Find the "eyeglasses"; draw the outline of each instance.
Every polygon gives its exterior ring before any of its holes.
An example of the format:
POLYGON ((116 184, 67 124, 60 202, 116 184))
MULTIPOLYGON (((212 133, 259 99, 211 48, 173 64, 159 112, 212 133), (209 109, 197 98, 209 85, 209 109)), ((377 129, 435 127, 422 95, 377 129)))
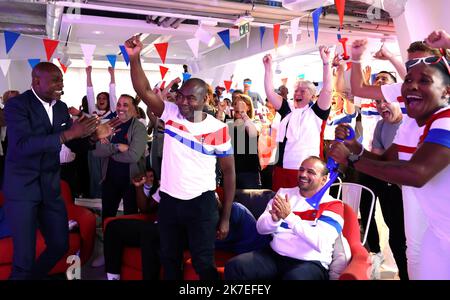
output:
POLYGON ((419 64, 419 63, 423 63, 427 65, 432 65, 437 64, 442 62, 446 68, 448 72, 449 76, 450 74, 450 67, 448 63, 446 58, 443 56, 440 57, 436 56, 428 56, 430 57, 426 57, 414 59, 407 61, 405 64, 407 70, 419 64))

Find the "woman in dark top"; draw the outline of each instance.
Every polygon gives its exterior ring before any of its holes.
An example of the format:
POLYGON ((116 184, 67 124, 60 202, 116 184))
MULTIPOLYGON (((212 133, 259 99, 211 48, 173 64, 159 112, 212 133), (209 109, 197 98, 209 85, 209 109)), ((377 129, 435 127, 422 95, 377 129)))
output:
POLYGON ((260 169, 258 154, 258 137, 260 129, 254 121, 254 110, 251 98, 244 94, 240 94, 233 98, 232 104, 234 113, 233 117, 233 121, 229 121, 228 124, 230 129, 231 139, 234 149, 234 153, 236 177, 236 189, 257 189, 261 188, 260 169))

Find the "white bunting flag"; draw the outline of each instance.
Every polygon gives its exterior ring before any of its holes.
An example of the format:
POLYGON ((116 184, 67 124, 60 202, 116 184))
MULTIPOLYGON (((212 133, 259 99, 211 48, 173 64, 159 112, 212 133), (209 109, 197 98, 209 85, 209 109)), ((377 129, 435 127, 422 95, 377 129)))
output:
POLYGON ((5 77, 6 77, 7 72, 8 72, 11 60, 9 59, 0 59, 0 67, 5 77))
POLYGON ((190 39, 186 40, 186 41, 189 46, 195 57, 196 58, 198 58, 199 44, 199 40, 196 38, 192 38, 194 39, 190 39))
POLYGON ((293 47, 295 48, 296 45, 298 32, 299 28, 299 24, 300 18, 296 18, 292 20, 291 21, 291 31, 293 47))
POLYGON ((81 44, 82 51, 84 56, 84 60, 87 66, 89 66, 92 64, 93 56, 96 46, 97 45, 87 44, 81 44))

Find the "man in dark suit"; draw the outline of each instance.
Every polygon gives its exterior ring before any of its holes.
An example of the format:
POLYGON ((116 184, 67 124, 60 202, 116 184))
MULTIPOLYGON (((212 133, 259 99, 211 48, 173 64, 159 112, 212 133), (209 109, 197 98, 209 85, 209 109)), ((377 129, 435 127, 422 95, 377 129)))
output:
POLYGON ((51 63, 44 62, 36 65, 32 72, 32 88, 20 95, 9 100, 5 107, 5 118, 8 125, 9 146, 6 157, 4 189, 6 216, 9 222, 14 246, 13 268, 10 279, 43 279, 68 250, 68 223, 65 205, 60 194, 60 169, 59 152, 63 143, 71 148, 86 149, 92 148, 98 137, 95 133, 99 121, 95 117, 89 118, 83 117, 73 122, 70 118, 66 104, 59 100, 63 92, 63 75, 57 66, 51 63), (39 228, 44 237, 47 247, 35 262, 36 229, 39 228))

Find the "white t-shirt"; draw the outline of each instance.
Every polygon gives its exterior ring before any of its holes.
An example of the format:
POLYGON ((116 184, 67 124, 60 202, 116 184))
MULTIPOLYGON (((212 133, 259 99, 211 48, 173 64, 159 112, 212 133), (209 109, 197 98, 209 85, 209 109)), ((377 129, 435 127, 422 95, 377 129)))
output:
POLYGON ((229 133, 228 128, 225 123, 221 122, 208 114, 204 120, 200 122, 190 122, 183 117, 180 113, 177 105, 173 103, 165 101, 165 106, 161 118, 165 123, 163 154, 161 172, 161 181, 160 190, 178 199, 187 200, 200 196, 204 192, 216 189, 216 158, 233 155, 233 150, 229 133))
POLYGON ((363 130, 363 135, 362 144, 367 151, 371 151, 374 132, 376 127, 377 122, 381 119, 381 117, 377 110, 376 106, 373 101, 374 100, 363 98, 358 97, 354 96, 354 105, 360 107, 361 113, 361 123, 363 130))
MULTIPOLYGON (((439 238, 445 240, 450 244, 450 191, 449 187, 450 167, 448 164, 444 169, 437 174, 422 187, 413 190, 424 212, 428 219, 428 223, 429 229, 433 231, 439 238)), ((424 143, 431 143, 440 145, 445 147, 450 148, 450 107, 445 107, 434 114, 444 113, 431 123, 430 131, 424 133, 424 143)))
POLYGON ((283 168, 298 170, 303 160, 310 156, 321 156, 321 149, 326 122, 317 115, 313 108, 313 105, 317 105, 317 102, 312 105, 308 105, 302 108, 294 109, 281 121, 277 135, 277 141, 282 142, 285 136, 287 139, 283 159, 283 168))
POLYGON ((353 129, 355 128, 356 124, 357 111, 353 114, 348 114, 344 112, 337 114, 332 115, 332 111, 326 122, 326 125, 324 133, 324 140, 335 140, 335 131, 336 127, 340 124, 346 123, 350 124, 353 129))

